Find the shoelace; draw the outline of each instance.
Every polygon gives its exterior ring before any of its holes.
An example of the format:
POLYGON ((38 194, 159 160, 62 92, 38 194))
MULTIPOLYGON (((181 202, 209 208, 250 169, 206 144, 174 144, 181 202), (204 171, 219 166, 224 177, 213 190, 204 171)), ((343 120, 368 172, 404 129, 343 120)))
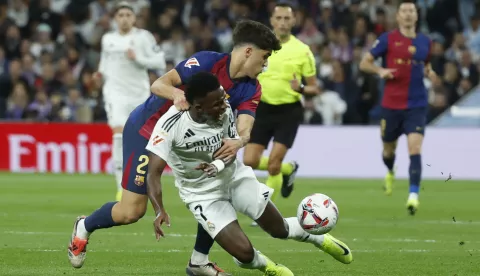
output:
POLYGON ((221 272, 225 272, 220 268, 218 267, 216 263, 209 263, 206 265, 205 266, 214 268, 216 271, 221 272))

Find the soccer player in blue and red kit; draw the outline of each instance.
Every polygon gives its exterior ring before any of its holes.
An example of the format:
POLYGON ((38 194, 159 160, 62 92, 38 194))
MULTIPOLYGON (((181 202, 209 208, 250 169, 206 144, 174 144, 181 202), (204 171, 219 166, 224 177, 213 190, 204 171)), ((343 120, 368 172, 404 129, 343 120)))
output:
MULTIPOLYGON (((238 22, 233 32, 234 48, 230 54, 224 54, 213 52, 200 52, 181 62, 173 69, 155 81, 151 88, 153 95, 131 113, 123 130, 123 160, 124 160, 122 185, 124 190, 120 201, 107 203, 95 211, 90 216, 77 218, 75 222, 71 242, 68 249, 68 256, 73 267, 79 268, 83 265, 86 254, 86 247, 90 234, 96 230, 134 223, 144 216, 148 202, 146 177, 148 172, 149 152, 145 149, 155 124, 166 111, 174 104, 179 110, 185 110, 189 108, 181 87, 187 83, 193 74, 203 71, 210 72, 217 76, 220 83, 227 94, 227 98, 233 110, 237 110, 237 129, 241 140, 224 140, 224 144, 216 153, 214 157, 222 159, 226 162, 235 157, 238 150, 248 142, 255 117, 255 112, 261 96, 261 88, 256 78, 263 70, 271 53, 280 49, 280 43, 273 32, 266 26, 256 21, 247 21, 238 22)), ((208 253, 213 244, 213 240, 199 223, 198 230, 194 252, 187 268, 187 275, 210 275, 225 276, 229 275, 208 260, 208 253)), ((193 138, 196 134, 190 130, 185 133, 185 139, 193 138)), ((157 217, 165 216, 166 212, 156 213, 157 217)))
POLYGON ((409 174, 410 178, 410 191, 406 206, 410 214, 414 215, 419 205, 418 197, 422 171, 421 156, 421 151, 425 128, 428 102, 427 91, 423 82, 425 75, 432 79, 437 77, 429 62, 431 47, 431 42, 429 38, 415 30, 418 17, 417 11, 414 1, 403 1, 398 7, 396 17, 399 28, 381 35, 374 44, 370 52, 366 54, 360 65, 360 69, 365 72, 377 74, 382 78, 386 79, 382 101, 381 132, 383 143, 383 160, 388 170, 385 180, 385 191, 387 195, 391 195, 395 172, 394 169, 395 153, 398 137, 403 134, 407 135, 408 147, 410 158, 409 174), (383 62, 383 67, 379 67, 374 64, 374 59, 381 57, 383 62))

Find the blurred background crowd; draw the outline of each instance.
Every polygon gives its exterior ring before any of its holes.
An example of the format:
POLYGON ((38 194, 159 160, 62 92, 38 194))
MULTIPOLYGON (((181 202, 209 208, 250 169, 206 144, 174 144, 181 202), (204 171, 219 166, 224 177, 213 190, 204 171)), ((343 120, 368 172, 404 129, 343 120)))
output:
MULTIPOLYGON (((9 120, 89 122, 106 120, 101 93, 92 80, 92 74, 97 69, 100 52, 100 42, 103 34, 115 28, 111 12, 115 2, 106 0, 0 0, 0 118, 9 120)), ((305 100, 304 124, 373 124, 378 120, 380 101, 383 82, 375 76, 365 74, 359 71, 358 66, 363 53, 369 49, 378 35, 395 27, 396 0, 295 0, 297 5, 295 35, 310 46, 316 58, 318 78, 321 83, 323 94, 305 100)), ((151 31, 165 53, 168 69, 195 52, 205 50, 224 52, 230 51, 232 42, 231 35, 235 22, 243 18, 253 19, 268 24, 270 11, 275 0, 130 0, 137 15, 137 26, 151 31)), ((474 0, 418 0, 419 14, 419 31, 427 33, 433 41, 432 52, 432 63, 434 70, 442 77, 436 84, 425 80, 428 89, 430 105, 429 120, 433 119, 466 94, 479 83, 480 59, 480 15, 475 11, 480 11, 474 0)), ((164 72, 150 72, 152 81, 164 72)))

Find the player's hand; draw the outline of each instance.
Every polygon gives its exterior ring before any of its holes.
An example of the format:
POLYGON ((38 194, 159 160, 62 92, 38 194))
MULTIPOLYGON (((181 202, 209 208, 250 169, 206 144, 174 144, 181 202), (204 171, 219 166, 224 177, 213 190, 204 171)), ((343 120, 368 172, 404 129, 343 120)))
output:
POLYGON ((219 159, 223 161, 225 163, 229 163, 232 159, 236 157, 238 151, 243 145, 241 140, 239 139, 223 139, 223 143, 222 147, 215 152, 213 156, 214 159, 219 159))
POLYGON ((396 71, 397 71, 397 69, 383 68, 381 68, 378 73, 379 76, 383 79, 393 79, 394 77, 393 73, 396 71))
POLYGON ((95 88, 100 88, 102 86, 103 82, 103 75, 99 72, 97 71, 92 74, 93 81, 95 86, 97 87, 95 88))
POLYGON ((296 74, 295 75, 294 73, 293 78, 290 82, 291 89, 298 92, 300 91, 301 82, 297 79, 296 74))
POLYGON ((175 91, 175 93, 173 95, 173 100, 174 104, 179 111, 188 110, 189 108, 189 103, 187 102, 183 91, 179 90, 180 91, 175 91))
POLYGON ((160 238, 165 236, 163 231, 161 227, 164 222, 169 228, 170 226, 170 218, 167 212, 165 211, 161 211, 157 216, 153 222, 154 230, 156 236, 157 242, 160 238))
POLYGON ((194 169, 199 170, 201 170, 205 172, 210 177, 214 177, 217 175, 218 171, 217 167, 210 163, 202 162, 194 169))
POLYGON ((131 49, 128 49, 126 53, 128 59, 133 60, 133 61, 136 60, 136 56, 135 52, 131 49))

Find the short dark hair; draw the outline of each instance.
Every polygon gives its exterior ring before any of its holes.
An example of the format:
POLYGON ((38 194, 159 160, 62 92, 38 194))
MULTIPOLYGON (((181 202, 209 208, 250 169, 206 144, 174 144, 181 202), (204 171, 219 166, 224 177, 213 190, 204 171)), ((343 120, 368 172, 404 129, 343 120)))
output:
POLYGON ((115 14, 120 10, 126 8, 124 9, 128 9, 133 12, 134 12, 133 6, 128 2, 126 1, 119 1, 121 2, 117 2, 114 9, 114 14, 115 14))
POLYGON ((413 5, 417 6, 416 0, 403 0, 399 1, 399 2, 397 6, 397 9, 400 8, 401 5, 404 4, 415 4, 413 5))
POLYGON ((236 47, 247 43, 252 44, 263 50, 273 51, 277 51, 281 49, 280 41, 277 38, 271 29, 262 23, 251 20, 242 20, 236 24, 233 33, 233 46, 236 47))
POLYGON ((185 95, 187 102, 192 105, 196 99, 204 98, 207 94, 220 88, 220 83, 216 76, 209 72, 200 72, 193 75, 186 84, 185 95))
POLYGON ((297 7, 294 2, 289 1, 285 1, 286 0, 282 1, 279 1, 275 3, 274 7, 280 7, 287 8, 291 8, 293 12, 295 12, 297 8, 297 7))

